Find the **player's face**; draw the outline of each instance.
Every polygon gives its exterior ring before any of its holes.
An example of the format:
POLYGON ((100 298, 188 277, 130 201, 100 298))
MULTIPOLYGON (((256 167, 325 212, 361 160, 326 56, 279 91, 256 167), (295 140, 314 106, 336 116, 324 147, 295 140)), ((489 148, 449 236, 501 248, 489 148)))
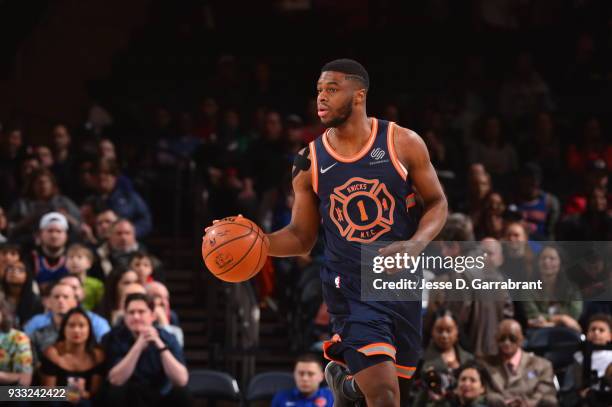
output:
POLYGON ((324 71, 321 75, 317 84, 317 113, 323 125, 327 127, 336 127, 341 125, 351 116, 353 107, 355 86, 351 81, 345 79, 345 74, 339 72, 329 71, 324 71))

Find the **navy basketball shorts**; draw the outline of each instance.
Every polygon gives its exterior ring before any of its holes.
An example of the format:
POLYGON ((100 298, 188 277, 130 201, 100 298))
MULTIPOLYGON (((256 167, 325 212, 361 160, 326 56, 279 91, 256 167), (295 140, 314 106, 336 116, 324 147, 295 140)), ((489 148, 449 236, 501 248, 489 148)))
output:
POLYGON ((361 301, 360 296, 360 279, 335 273, 323 267, 321 271, 323 293, 331 318, 333 336, 331 340, 325 342, 323 348, 325 358, 345 365, 353 375, 364 369, 385 361, 393 361, 399 378, 410 379, 414 373, 421 354, 421 301, 400 302, 380 301, 361 301))

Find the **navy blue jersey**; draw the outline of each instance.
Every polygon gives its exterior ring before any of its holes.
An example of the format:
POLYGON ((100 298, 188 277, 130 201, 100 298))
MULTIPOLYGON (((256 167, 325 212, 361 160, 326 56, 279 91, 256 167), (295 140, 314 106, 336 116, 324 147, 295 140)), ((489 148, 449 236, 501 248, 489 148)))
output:
POLYGON ((328 131, 310 143, 312 166, 313 187, 320 200, 320 211, 324 230, 326 266, 335 272, 345 275, 359 276, 362 245, 378 241, 389 241, 407 240, 416 232, 417 221, 411 214, 410 209, 414 204, 414 195, 411 182, 406 170, 398 159, 393 146, 393 136, 395 123, 373 118, 370 138, 362 150, 353 157, 343 157, 334 152, 327 139, 328 131))

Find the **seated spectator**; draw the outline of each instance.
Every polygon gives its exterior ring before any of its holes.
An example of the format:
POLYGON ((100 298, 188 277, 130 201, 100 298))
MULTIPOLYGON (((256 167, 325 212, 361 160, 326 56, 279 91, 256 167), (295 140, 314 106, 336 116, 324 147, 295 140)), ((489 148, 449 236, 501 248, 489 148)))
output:
POLYGON ((117 326, 123 323, 124 315, 124 306, 126 298, 131 294, 137 293, 142 294, 147 294, 145 287, 141 284, 137 282, 133 282, 125 285, 120 285, 118 289, 118 302, 117 307, 114 311, 113 309, 111 321, 112 326, 117 326))
POLYGON ((67 250, 67 257, 66 266, 70 275, 74 275, 78 277, 84 289, 84 299, 81 301, 83 308, 90 311, 100 304, 104 296, 104 284, 99 279, 88 276, 88 272, 92 267, 94 260, 94 256, 90 249, 80 244, 74 244, 67 250))
POLYGON ((305 354, 298 357, 294 369, 294 379, 297 386, 290 390, 283 390, 276 393, 271 403, 271 407, 283 407, 291 405, 295 406, 330 407, 334 405, 333 395, 329 388, 320 386, 324 379, 323 367, 320 359, 316 355, 310 354, 305 354))
POLYGON ((40 221, 40 245, 33 250, 31 259, 33 272, 35 279, 38 284, 42 295, 46 294, 50 285, 68 273, 65 265, 66 261, 65 253, 68 237, 67 233, 68 229, 68 222, 65 216, 58 212, 51 212, 44 215, 40 221))
POLYGON ((479 214, 479 218, 475 220, 475 233, 478 238, 482 238, 487 236, 499 239, 502 237, 504 229, 504 214, 506 207, 504 200, 500 193, 491 190, 482 200, 482 210, 479 214))
POLYGON ((133 254, 129 264, 129 268, 135 271, 139 275, 140 283, 144 285, 154 281, 159 280, 155 274, 157 274, 155 264, 156 262, 153 256, 141 251, 138 251, 133 254))
POLYGON ((490 376, 486 370, 476 362, 472 361, 463 364, 457 371, 457 387, 455 392, 456 396, 456 400, 454 406, 469 407, 485 407, 489 404, 486 400, 486 395, 491 381, 490 376))
POLYGON ((563 266, 563 260, 559 248, 553 245, 546 245, 541 251, 538 257, 539 278, 542 282, 543 290, 534 291, 530 296, 530 300, 524 303, 529 328, 541 328, 555 326, 563 326, 581 332, 581 327, 577 321, 582 311, 582 303, 578 289, 569 281, 563 266))
POLYGON ((412 407, 491 407, 495 406, 486 399, 487 392, 491 385, 491 379, 489 374, 483 366, 473 360, 470 360, 459 367, 455 373, 456 387, 452 391, 452 386, 448 385, 444 388, 440 388, 439 384, 435 380, 435 376, 430 376, 430 383, 435 385, 434 390, 424 382, 428 392, 420 392, 413 404, 412 407))
POLYGON ((96 251, 100 261, 100 265, 103 275, 98 277, 105 280, 113 270, 118 267, 127 267, 133 253, 142 249, 141 245, 136 239, 135 230, 133 225, 128 219, 120 219, 113 224, 108 240, 99 247, 96 251))
MULTIPOLYGON (((65 276, 60 279, 59 283, 68 285, 72 287, 75 292, 77 300, 78 306, 82 307, 82 304, 85 298, 85 291, 83 285, 81 281, 77 276, 68 274, 70 275, 65 276)), ((94 323, 97 329, 97 325, 104 326, 109 323, 105 318, 98 314, 92 311, 86 310, 88 316, 92 321, 93 325, 94 323)), ((101 334, 97 338, 98 342, 101 340, 101 334)))
POLYGON ((497 116, 493 115, 483 118, 476 142, 473 143, 469 152, 469 161, 472 163, 482 163, 488 172, 495 176, 501 177, 506 176, 517 170, 518 165, 517 160, 517 154, 513 146, 504 140, 501 122, 497 116))
POLYGON ((134 271, 126 268, 124 269, 118 269, 111 274, 108 279, 105 286, 104 314, 109 321, 116 321, 115 313, 121 313, 123 308, 120 304, 122 288, 128 285, 135 284, 140 284, 138 274, 134 271))
POLYGON ((43 308, 39 298, 34 292, 32 286, 32 274, 21 261, 5 266, 1 285, 7 302, 11 305, 15 315, 14 322, 14 326, 19 329, 34 315, 43 311, 43 308))
POLYGON ((24 191, 23 198, 18 199, 13 205, 9 212, 10 230, 11 239, 22 242, 28 242, 42 216, 49 212, 60 212, 64 214, 68 225, 69 223, 74 231, 80 230, 81 217, 79 209, 71 199, 61 194, 58 187, 56 179, 49 169, 44 168, 34 171, 28 178, 24 187, 24 191))
POLYGON ((97 207, 105 206, 110 208, 120 217, 128 219, 134 224, 137 238, 142 238, 151 232, 152 225, 151 214, 149 208, 140 195, 134 188, 130 181, 120 177, 119 168, 116 161, 112 159, 102 159, 97 163, 96 174, 96 178, 97 194, 87 199, 90 201, 95 201, 97 207))
MULTIPOLYGON (((586 367, 584 361, 584 356, 582 352, 578 352, 574 355, 575 363, 569 369, 569 376, 573 384, 572 389, 577 391, 580 398, 586 398, 587 389, 594 385, 606 375, 606 370, 612 362, 612 350, 593 350, 591 354, 590 367, 590 372, 585 372, 586 367), (592 381, 584 382, 587 377, 592 381)), ((602 346, 609 344, 612 340, 612 316, 605 314, 596 314, 590 318, 586 332, 586 339, 591 345, 602 346)))
POLYGON ((147 294, 153 299, 155 310, 155 323, 161 328, 174 335, 181 347, 184 345, 184 335, 182 330, 178 324, 173 324, 171 321, 171 313, 169 301, 169 293, 166 287, 162 284, 158 282, 152 282, 146 285, 147 294))
POLYGON ((504 246, 504 263, 501 270, 505 277, 518 281, 525 281, 533 277, 533 270, 534 254, 528 243, 528 234, 526 229, 522 222, 516 221, 511 221, 505 225, 502 241, 508 242, 504 246))
POLYGON ((612 215, 608 210, 607 190, 599 187, 594 187, 587 196, 587 210, 580 214, 576 214, 566 217, 559 225, 558 240, 581 241, 607 241, 612 240, 612 215))
POLYGON ((105 208, 98 212, 95 218, 95 236, 98 242, 98 245, 100 245, 107 241, 110 235, 112 228, 113 224, 119 219, 117 215, 113 210, 109 208, 105 208))
POLYGON ((530 353, 524 352, 521 348, 524 339, 521 327, 517 321, 508 319, 501 322, 498 329, 497 335, 499 347, 497 355, 486 357, 483 361, 485 367, 492 376, 492 386, 487 398, 493 403, 510 406, 532 406, 536 407, 553 406, 558 406, 555 387, 553 381, 553 371, 552 364, 547 360, 530 353))
POLYGON ((106 405, 120 406, 135 405, 160 406, 190 406, 189 395, 185 387, 188 381, 188 373, 181 348, 172 335, 155 327, 153 323, 155 317, 153 303, 145 294, 131 294, 125 300, 125 323, 112 329, 104 339, 104 348, 110 369, 108 376, 110 384, 105 399, 106 405))
MULTIPOLYGON (((61 322, 64 315, 71 309, 78 305, 77 293, 71 285, 59 282, 51 288, 49 302, 50 311, 43 314, 36 315, 24 325, 24 331, 32 340, 34 352, 38 355, 42 354, 47 347, 54 343, 58 335, 61 322)), ((88 311, 86 312, 92 323, 93 332, 98 342, 110 329, 108 322, 103 318, 88 311)))
POLYGON ((581 144, 573 144, 568 147, 567 154, 567 165, 572 172, 581 173, 585 170, 589 161, 598 160, 603 160, 608 168, 612 168, 612 145, 605 141, 600 120, 595 117, 591 117, 586 120, 584 124, 582 137, 579 138, 581 144))
POLYGON ((14 244, 6 243, 0 243, 0 280, 2 280, 4 271, 7 265, 16 263, 16 262, 20 261, 20 257, 19 246, 14 244))
MULTIPOLYGON (((450 383, 454 383, 453 371, 458 368, 461 364, 473 359, 472 355, 461 348, 459 344, 459 331, 457 323, 452 313, 444 309, 440 309, 435 313, 432 331, 432 340, 427 348, 423 357, 424 361, 421 368, 422 372, 422 383, 429 383, 428 377, 441 377, 443 381, 450 383)), ((442 395, 437 392, 438 389, 432 389, 426 385, 419 392, 416 396, 417 400, 422 400, 422 403, 416 403, 415 406, 425 405, 424 400, 436 400, 435 394, 442 395)))
POLYGON ((5 300, 0 298, 0 351, 0 385, 4 386, 13 385, 30 386, 32 379, 33 367, 30 340, 26 334, 13 328, 12 323, 12 313, 9 305, 5 300))
POLYGON ((555 227, 560 213, 560 205, 558 199, 553 195, 542 190, 540 186, 542 179, 541 168, 536 164, 532 163, 528 163, 524 165, 519 174, 518 185, 518 192, 515 203, 522 214, 532 240, 554 240, 555 227))
POLYGON ((161 283, 155 281, 145 285, 145 287, 149 296, 153 297, 157 296, 161 297, 164 303, 164 307, 169 311, 169 320, 171 324, 175 325, 179 325, 178 315, 171 309, 170 304, 170 297, 169 292, 165 285, 161 283))
POLYGON ((599 159, 595 160, 589 161, 586 173, 581 183, 579 191, 568 198, 564 210, 565 215, 583 214, 587 209, 587 201, 589 193, 595 189, 599 188, 607 192, 607 200, 609 205, 611 196, 608 190, 608 169, 604 160, 599 159))
POLYGON ((452 313, 444 309, 442 309, 436 312, 432 332, 432 340, 427 348, 423 357, 424 360, 423 369, 425 371, 431 368, 449 374, 465 362, 473 359, 473 355, 463 349, 459 344, 459 329, 456 321, 452 313))
POLYGON ((56 341, 44 351, 42 358, 41 375, 41 385, 46 386, 68 386, 72 389, 67 392, 68 400, 72 403, 82 405, 81 401, 91 400, 99 390, 103 379, 103 373, 104 353, 96 344, 91 322, 84 310, 77 307, 70 310, 63 318, 56 341))

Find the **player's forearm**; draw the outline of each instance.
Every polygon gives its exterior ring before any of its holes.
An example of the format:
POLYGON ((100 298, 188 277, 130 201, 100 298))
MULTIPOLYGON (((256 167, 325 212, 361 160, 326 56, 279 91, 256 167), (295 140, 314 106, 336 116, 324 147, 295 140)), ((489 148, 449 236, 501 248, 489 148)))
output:
POLYGON ((441 195, 441 197, 433 201, 426 203, 423 215, 419 223, 417 231, 410 240, 416 242, 426 245, 434 239, 445 225, 448 213, 448 205, 445 197, 441 195))
POLYGON ((280 230, 267 235, 270 242, 269 255, 275 257, 288 257, 299 256, 309 254, 316 240, 316 239, 305 238, 303 233, 301 234, 290 225, 280 230))

